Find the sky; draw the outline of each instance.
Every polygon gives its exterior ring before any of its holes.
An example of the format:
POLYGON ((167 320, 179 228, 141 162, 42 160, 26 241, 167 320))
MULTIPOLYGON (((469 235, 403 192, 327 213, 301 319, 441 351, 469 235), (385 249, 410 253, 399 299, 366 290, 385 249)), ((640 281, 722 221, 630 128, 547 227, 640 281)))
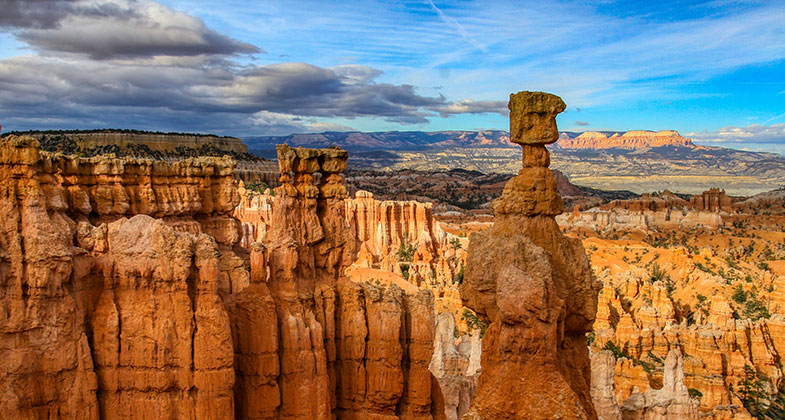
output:
POLYGON ((561 131, 677 130, 700 144, 785 153, 785 1, 690 1, 476 1, 128 0, 0 0, 0 124, 7 130, 115 128, 216 133, 240 137, 326 131, 451 130, 508 129, 506 102, 511 92, 538 89, 562 96, 569 108, 557 118, 561 131))

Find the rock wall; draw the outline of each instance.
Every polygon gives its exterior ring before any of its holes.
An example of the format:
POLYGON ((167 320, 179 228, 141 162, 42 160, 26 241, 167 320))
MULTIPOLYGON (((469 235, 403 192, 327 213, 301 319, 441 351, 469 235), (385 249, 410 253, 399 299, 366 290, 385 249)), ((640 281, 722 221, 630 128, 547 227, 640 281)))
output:
POLYGON ((147 160, 96 158, 85 159, 42 153, 34 139, 11 136, 0 145, 0 213, 3 224, 0 233, 0 348, 6 358, 0 367, 0 411, 10 418, 123 419, 274 419, 317 418, 431 419, 444 411, 438 395, 431 393, 434 381, 429 371, 434 335, 433 295, 428 291, 407 292, 394 285, 376 285, 348 280, 342 272, 352 262, 354 245, 345 217, 345 191, 340 173, 345 169, 345 151, 281 151, 282 182, 272 203, 277 217, 265 243, 252 242, 245 248, 238 246, 242 236, 239 222, 229 215, 241 201, 232 177, 233 161, 220 159, 193 159, 172 164, 147 160), (324 174, 319 186, 312 184, 316 170, 324 174))
POLYGON ((623 133, 615 133, 609 136, 607 134, 599 132, 585 132, 573 138, 565 135, 560 138, 557 144, 560 148, 569 149, 604 149, 608 148, 639 149, 670 146, 671 147, 694 147, 690 139, 682 137, 678 132, 670 130, 656 132, 641 130, 636 130, 623 133))
MULTIPOLYGON (((465 263, 464 247, 466 240, 445 232, 433 216, 431 204, 412 201, 381 201, 374 199, 372 193, 360 189, 354 199, 344 199, 346 222, 350 228, 354 249, 353 266, 376 268, 403 275, 402 266, 406 271, 406 279, 417 286, 425 284, 430 288, 449 285, 465 263), (412 254, 404 261, 399 253, 402 247, 409 248, 412 254)), ((242 243, 245 247, 256 241, 263 241, 270 230, 273 222, 273 193, 261 194, 240 188, 241 200, 233 214, 242 224, 242 243)))
POLYGON ((495 221, 491 229, 470 236, 465 278, 461 288, 461 295, 466 305, 491 322, 483 339, 482 367, 475 399, 464 419, 531 419, 536 418, 597 419, 590 395, 590 363, 585 334, 590 331, 597 308, 597 293, 601 285, 592 278, 590 266, 580 241, 564 237, 554 219, 562 210, 562 202, 556 190, 556 182, 548 167, 550 160, 544 145, 558 139, 555 116, 566 108, 561 98, 539 92, 521 92, 510 97, 511 140, 523 146, 523 170, 506 184, 501 198, 494 202, 495 221))
POLYGON ((236 222, 226 215, 238 202, 231 178, 232 161, 217 159, 194 159, 167 166, 148 160, 84 159, 40 153, 36 139, 10 136, 0 146, 0 214, 4 224, 0 236, 0 308, 0 347, 8 357, 0 366, 0 411, 11 418, 155 418, 231 418, 233 377, 231 345, 227 314, 218 300, 217 247, 237 240, 236 222), (148 215, 171 220, 168 225, 148 215))
MULTIPOLYGON (((350 282, 339 281, 339 292, 356 293, 350 287, 351 281, 399 287, 409 294, 423 293, 419 289, 428 290, 433 296, 431 317, 439 318, 435 333, 431 331, 431 341, 436 348, 428 366, 436 379, 433 383, 444 401, 448 418, 457 418, 467 410, 474 392, 479 371, 480 331, 471 332, 462 316, 463 311, 456 278, 465 260, 464 245, 466 241, 444 232, 433 216, 430 204, 408 201, 376 201, 370 192, 358 191, 355 199, 344 199, 344 208, 341 212, 347 229, 344 249, 352 266, 344 269, 350 282), (405 256, 398 252, 405 247, 411 255, 405 256), (445 316, 449 317, 450 327, 446 323, 445 316)), ((290 214, 293 209, 273 206, 281 190, 269 191, 262 195, 240 187, 240 203, 233 213, 242 222, 243 236, 241 243, 246 247, 252 247, 255 241, 282 242, 280 238, 274 238, 276 225, 281 226, 279 213, 290 214)))

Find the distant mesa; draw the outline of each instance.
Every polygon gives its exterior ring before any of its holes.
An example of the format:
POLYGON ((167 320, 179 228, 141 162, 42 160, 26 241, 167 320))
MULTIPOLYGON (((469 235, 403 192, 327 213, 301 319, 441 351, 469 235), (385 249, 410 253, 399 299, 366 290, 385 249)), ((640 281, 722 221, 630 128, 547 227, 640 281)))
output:
MULTIPOLYGON (((82 147, 110 146, 125 147, 131 144, 144 147, 155 152, 174 152, 177 148, 198 149, 205 146, 229 153, 243 154, 247 153, 247 147, 239 138, 206 134, 144 131, 140 130, 114 129, 99 129, 97 130, 63 130, 41 131, 11 132, 6 134, 14 134, 30 136, 42 142, 57 140, 57 146, 67 143, 74 143, 82 147)), ((46 144, 41 145, 46 149, 46 144)))
POLYGON ((635 130, 622 133, 617 132, 610 134, 602 132, 584 132, 572 138, 568 133, 562 133, 556 145, 563 149, 636 149, 671 146, 674 147, 695 147, 690 139, 683 137, 676 131, 670 130, 655 132, 656 131, 635 130))

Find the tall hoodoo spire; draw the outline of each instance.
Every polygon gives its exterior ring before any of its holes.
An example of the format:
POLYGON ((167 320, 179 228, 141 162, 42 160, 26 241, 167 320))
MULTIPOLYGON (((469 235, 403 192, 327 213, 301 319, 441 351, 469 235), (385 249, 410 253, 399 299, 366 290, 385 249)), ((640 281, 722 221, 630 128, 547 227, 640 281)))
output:
POLYGON ((523 147, 522 168, 505 186, 502 196, 493 203, 495 225, 487 231, 473 234, 470 239, 466 272, 461 294, 465 304, 491 322, 483 341, 482 372, 474 402, 464 419, 559 419, 593 420, 597 418, 590 396, 590 364, 585 334, 590 331, 595 316, 600 285, 592 276, 588 260, 580 241, 563 236, 553 217, 563 212, 563 202, 557 191, 555 178, 549 168, 549 153, 545 146, 559 139, 555 116, 566 108, 560 97, 546 93, 525 91, 510 95, 510 139, 523 147))

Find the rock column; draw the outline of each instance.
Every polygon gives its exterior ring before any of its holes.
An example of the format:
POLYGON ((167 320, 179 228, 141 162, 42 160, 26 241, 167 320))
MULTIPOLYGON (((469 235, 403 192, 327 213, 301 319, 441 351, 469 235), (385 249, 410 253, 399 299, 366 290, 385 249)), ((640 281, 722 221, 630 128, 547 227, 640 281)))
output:
POLYGON ((600 283, 593 278, 587 257, 579 240, 563 237, 553 217, 563 212, 563 203, 557 192, 556 181, 549 168, 549 153, 545 146, 559 139, 555 116, 566 108, 560 97, 545 93, 524 91, 510 96, 511 141, 523 147, 522 170, 506 184, 502 196, 493 203, 495 222, 491 229, 471 235, 464 282, 460 288, 464 304, 490 323, 483 342, 482 367, 477 393, 465 420, 496 419, 597 419, 590 395, 590 362, 585 334, 590 331, 595 317, 600 283))

